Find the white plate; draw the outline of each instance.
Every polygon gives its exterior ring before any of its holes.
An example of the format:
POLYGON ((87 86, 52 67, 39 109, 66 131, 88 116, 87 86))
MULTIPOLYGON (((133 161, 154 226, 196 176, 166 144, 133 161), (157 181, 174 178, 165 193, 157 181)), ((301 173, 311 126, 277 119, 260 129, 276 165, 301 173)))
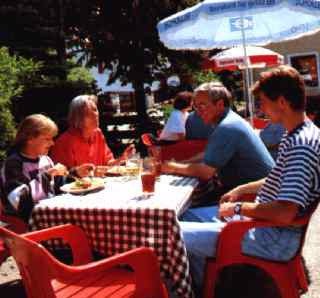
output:
POLYGON ((102 189, 105 187, 104 182, 104 180, 100 178, 92 178, 92 184, 90 187, 86 188, 77 188, 75 185, 76 182, 69 183, 62 186, 60 188, 61 191, 66 192, 73 194, 81 194, 97 190, 102 189))

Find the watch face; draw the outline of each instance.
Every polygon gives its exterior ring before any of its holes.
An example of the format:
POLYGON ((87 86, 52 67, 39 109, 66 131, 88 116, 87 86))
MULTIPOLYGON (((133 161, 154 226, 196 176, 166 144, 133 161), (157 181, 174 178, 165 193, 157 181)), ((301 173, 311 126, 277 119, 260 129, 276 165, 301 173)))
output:
POLYGON ((241 203, 237 203, 234 208, 234 214, 239 215, 240 215, 241 207, 241 203))

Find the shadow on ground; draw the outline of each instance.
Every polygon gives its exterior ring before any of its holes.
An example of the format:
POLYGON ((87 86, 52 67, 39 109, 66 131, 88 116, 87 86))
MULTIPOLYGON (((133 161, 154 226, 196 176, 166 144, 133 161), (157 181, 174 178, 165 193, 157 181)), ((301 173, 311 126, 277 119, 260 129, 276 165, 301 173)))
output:
MULTIPOLYGON (((232 297, 243 298, 282 298, 277 287, 272 278, 264 271, 254 266, 248 265, 232 265, 234 266, 227 267, 223 269, 219 277, 220 277, 216 287, 215 297, 220 298, 232 297)), ((307 277, 309 286, 310 284, 310 273, 307 268, 304 261, 304 267, 307 277)))
POLYGON ((27 298, 24 287, 23 286, 22 282, 19 278, 19 280, 16 280, 1 284, 0 287, 1 297, 23 298, 27 298))

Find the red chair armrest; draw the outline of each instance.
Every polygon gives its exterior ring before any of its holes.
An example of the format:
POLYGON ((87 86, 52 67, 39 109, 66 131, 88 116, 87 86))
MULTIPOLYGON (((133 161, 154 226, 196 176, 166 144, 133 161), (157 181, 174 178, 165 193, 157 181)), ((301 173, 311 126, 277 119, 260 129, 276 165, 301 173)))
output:
POLYGON ((72 250, 73 258, 73 264, 76 265, 85 264, 92 261, 92 256, 90 247, 87 238, 85 234, 81 228, 77 226, 69 224, 65 224, 67 225, 62 225, 49 228, 24 234, 25 237, 36 242, 46 241, 47 240, 61 238, 65 242, 69 244, 72 250))
MULTIPOLYGON (((273 222, 256 220, 248 219, 249 220, 234 221, 227 223, 220 234, 217 247, 217 252, 216 256, 218 258, 224 255, 228 250, 228 253, 237 255, 241 254, 241 243, 244 236, 247 231, 252 228, 267 227, 273 227, 288 226, 288 224, 278 223, 273 222)), ((309 220, 309 216, 307 216, 293 221, 291 225, 302 226, 307 224, 309 220)))

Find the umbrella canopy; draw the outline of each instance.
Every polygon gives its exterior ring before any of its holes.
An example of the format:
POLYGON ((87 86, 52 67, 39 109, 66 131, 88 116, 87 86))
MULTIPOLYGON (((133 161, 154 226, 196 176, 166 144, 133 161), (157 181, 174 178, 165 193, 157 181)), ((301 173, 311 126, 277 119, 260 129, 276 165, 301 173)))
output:
POLYGON ((320 0, 210 0, 206 0, 198 4, 173 15, 161 21, 157 26, 161 41, 170 49, 191 50, 207 50, 215 48, 230 47, 239 45, 243 45, 243 52, 245 67, 246 89, 247 90, 251 123, 253 122, 253 107, 251 95, 249 91, 249 79, 250 75, 246 50, 246 45, 263 45, 272 42, 277 42, 297 38, 303 35, 314 33, 320 29, 320 0))
MULTIPOLYGON (((243 69, 245 62, 244 52, 242 47, 235 47, 222 51, 206 60, 203 65, 203 69, 211 69, 216 72, 224 70, 234 71, 236 70, 243 69)), ((271 50, 265 48, 253 46, 246 46, 246 52, 248 61, 247 62, 249 68, 266 67, 270 67, 277 66, 283 64, 284 60, 283 56, 271 50)))
POLYGON ((320 29, 320 0, 290 0, 286 1, 278 0, 266 0, 262 1, 244 0, 206 0, 198 4, 173 15, 161 21, 157 26, 161 41, 169 48, 174 49, 207 50, 215 48, 230 47, 242 44, 244 39, 246 45, 261 45, 299 37, 307 33, 313 33, 320 29))

